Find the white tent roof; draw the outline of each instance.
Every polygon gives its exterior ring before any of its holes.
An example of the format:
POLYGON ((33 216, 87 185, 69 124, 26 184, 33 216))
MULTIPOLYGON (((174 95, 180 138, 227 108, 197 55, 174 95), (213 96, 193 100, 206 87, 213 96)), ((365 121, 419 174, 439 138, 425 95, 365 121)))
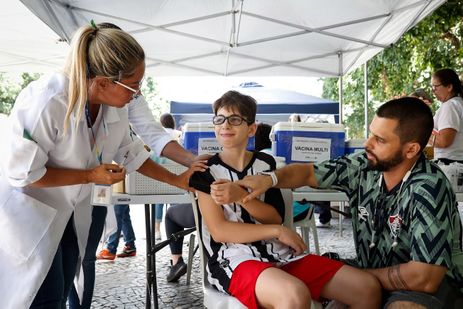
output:
MULTIPOLYGON (((141 43, 147 54, 147 69, 158 76, 165 75, 280 76, 284 75, 323 76, 340 76, 359 66, 383 49, 398 40, 401 35, 442 4, 445 0, 330 0, 166 0, 140 0, 134 1, 118 0, 106 1, 84 0, 20 0, 27 6, 62 38, 69 39, 76 28, 93 19, 97 22, 112 22, 129 32, 141 43)), ((61 51, 59 47, 43 44, 44 49, 31 48, 31 44, 24 40, 22 44, 17 44, 14 52, 26 54, 41 61, 53 62, 61 51)), ((30 32, 34 38, 36 28, 24 27, 24 32, 30 32)), ((10 26, 21 28, 13 19, 10 26)), ((0 63, 0 70, 6 66, 0 63)))
POLYGON ((68 43, 60 41, 60 37, 30 11, 18 0, 2 0, 0 15, 0 72, 43 72, 61 68, 68 49, 68 43))

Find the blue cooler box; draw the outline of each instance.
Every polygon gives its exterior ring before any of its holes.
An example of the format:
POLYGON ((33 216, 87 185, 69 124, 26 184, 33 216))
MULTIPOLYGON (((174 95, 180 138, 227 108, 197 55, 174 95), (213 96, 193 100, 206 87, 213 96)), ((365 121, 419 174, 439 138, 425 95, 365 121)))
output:
POLYGON ((338 157, 344 154, 345 149, 345 133, 344 126, 340 124, 318 123, 282 122, 278 122, 273 127, 270 135, 272 142, 272 151, 277 156, 281 156, 286 158, 286 163, 297 162, 319 162, 338 157))
MULTIPOLYGON (((222 148, 219 144, 215 136, 214 127, 213 123, 187 123, 183 126, 182 143, 183 147, 189 151, 196 155, 209 154, 214 154, 222 151, 222 148)), ((254 150, 254 137, 249 139, 247 147, 248 150, 254 150)))
POLYGON ((347 140, 345 144, 345 154, 350 154, 365 150, 364 149, 364 144, 366 140, 364 139, 349 139, 351 140, 347 140))

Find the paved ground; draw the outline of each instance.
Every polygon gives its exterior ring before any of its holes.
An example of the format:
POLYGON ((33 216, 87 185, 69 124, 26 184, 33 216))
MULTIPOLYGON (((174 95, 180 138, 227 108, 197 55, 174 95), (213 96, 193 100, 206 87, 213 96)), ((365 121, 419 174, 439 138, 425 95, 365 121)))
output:
MULTIPOLYGON (((146 253, 144 226, 144 215, 142 205, 132 205, 131 213, 137 240, 137 257, 119 259, 109 262, 97 261, 97 272, 95 293, 92 307, 97 308, 145 308, 145 251, 146 253)), ((202 304, 202 291, 199 267, 199 253, 196 254, 193 264, 193 270, 190 285, 186 285, 186 276, 182 277, 178 283, 167 283, 166 278, 169 262, 169 247, 164 247, 156 256, 156 264, 159 299, 159 307, 168 309, 175 308, 204 308, 202 304)), ((320 248, 321 252, 333 251, 340 252, 344 257, 354 257, 354 247, 352 239, 352 231, 349 220, 344 220, 343 227, 343 236, 341 237, 337 227, 338 219, 333 219, 331 229, 318 229, 320 248)), ((188 249, 187 242, 184 246, 184 257, 186 261, 188 249)), ((313 250, 313 244, 311 240, 311 247, 313 250)))
MULTIPOLYGON (((145 251, 144 214, 142 205, 132 205, 131 209, 132 219, 137 239, 137 257, 120 259, 110 262, 97 262, 97 272, 95 293, 92 308, 145 308, 145 251)), ((179 283, 166 283, 166 277, 170 258, 169 247, 164 247, 156 256, 156 264, 158 283, 159 307, 168 309, 195 308, 204 308, 202 304, 202 292, 199 268, 199 254, 197 253, 194 259, 192 276, 190 285, 186 285, 186 276, 182 277, 179 283)), ((318 229, 320 252, 334 251, 339 253, 343 257, 354 257, 355 253, 352 235, 351 221, 347 219, 343 220, 343 232, 341 237, 338 227, 338 219, 332 219, 330 229, 318 229)), ((188 249, 185 243, 184 248, 184 257, 186 261, 188 249)), ((463 207, 460 203, 460 214, 463 218, 463 207)), ((311 247, 313 250, 313 243, 311 239, 311 247)))

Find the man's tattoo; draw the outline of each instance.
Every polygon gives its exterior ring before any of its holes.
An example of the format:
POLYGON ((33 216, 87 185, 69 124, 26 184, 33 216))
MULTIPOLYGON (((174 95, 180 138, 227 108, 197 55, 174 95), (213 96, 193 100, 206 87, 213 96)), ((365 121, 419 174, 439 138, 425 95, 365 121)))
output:
POLYGON ((409 290, 409 288, 404 280, 401 276, 400 271, 400 264, 389 267, 387 272, 388 274, 388 278, 390 286, 395 290, 409 290))

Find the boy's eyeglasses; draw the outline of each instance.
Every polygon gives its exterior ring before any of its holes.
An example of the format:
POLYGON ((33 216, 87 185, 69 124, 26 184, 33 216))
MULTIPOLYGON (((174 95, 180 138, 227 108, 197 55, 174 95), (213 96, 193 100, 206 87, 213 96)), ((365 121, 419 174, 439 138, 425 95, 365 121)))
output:
POLYGON ((234 114, 227 117, 223 115, 217 115, 213 117, 212 121, 214 125, 220 125, 222 124, 227 120, 230 125, 235 126, 240 126, 243 122, 243 121, 247 123, 247 124, 251 124, 249 121, 242 117, 234 114))
POLYGON ((132 97, 132 99, 134 99, 138 98, 141 94, 141 86, 143 82, 143 80, 141 80, 138 84, 138 89, 135 89, 125 84, 118 81, 113 81, 114 83, 123 87, 133 92, 132 97))
POLYGON ((443 85, 441 84, 437 84, 435 85, 431 85, 431 87, 434 91, 435 90, 439 87, 443 85))

